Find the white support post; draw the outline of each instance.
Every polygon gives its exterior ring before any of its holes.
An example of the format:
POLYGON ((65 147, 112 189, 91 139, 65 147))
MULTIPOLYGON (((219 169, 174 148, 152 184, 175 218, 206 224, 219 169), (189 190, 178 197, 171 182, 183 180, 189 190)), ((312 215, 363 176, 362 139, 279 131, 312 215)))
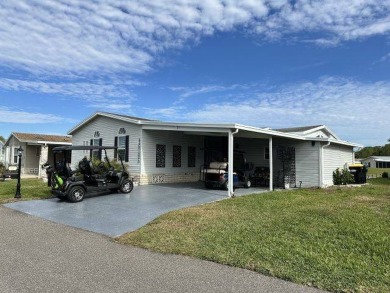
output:
POLYGON ((273 189, 273 144, 272 135, 269 139, 269 173, 270 171, 269 178, 269 190, 272 191, 273 189))
POLYGON ((233 155, 234 139, 233 134, 231 130, 229 130, 228 135, 228 197, 234 197, 233 184, 233 155))

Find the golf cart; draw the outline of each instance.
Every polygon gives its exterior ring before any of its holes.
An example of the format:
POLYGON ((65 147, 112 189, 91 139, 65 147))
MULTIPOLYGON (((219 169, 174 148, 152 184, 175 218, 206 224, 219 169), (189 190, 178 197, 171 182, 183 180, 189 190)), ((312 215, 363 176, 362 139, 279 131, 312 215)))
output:
MULTIPOLYGON (((209 163, 208 167, 207 167, 202 170, 204 182, 207 189, 214 188, 214 187, 221 188, 227 190, 228 188, 228 164, 226 161, 222 162, 218 161, 214 161, 209 163)), ((244 152, 234 152, 233 161, 234 170, 233 171, 233 188, 242 187, 247 188, 251 188, 251 183, 250 178, 254 167, 253 163, 247 162, 244 152)))
POLYGON ((117 149, 116 147, 106 146, 62 146, 53 148, 54 160, 54 167, 47 163, 42 166, 46 169, 48 180, 48 184, 51 188, 52 194, 61 199, 66 199, 72 202, 79 202, 83 200, 86 195, 91 195, 105 193, 112 193, 116 192, 129 193, 133 190, 133 182, 125 168, 121 156, 120 158, 121 170, 115 170, 107 156, 107 149, 117 149), (79 162, 77 170, 71 170, 69 163, 72 151, 88 151, 92 154, 93 151, 97 151, 101 155, 104 151, 104 158, 105 162, 99 162, 96 166, 86 156, 79 162))

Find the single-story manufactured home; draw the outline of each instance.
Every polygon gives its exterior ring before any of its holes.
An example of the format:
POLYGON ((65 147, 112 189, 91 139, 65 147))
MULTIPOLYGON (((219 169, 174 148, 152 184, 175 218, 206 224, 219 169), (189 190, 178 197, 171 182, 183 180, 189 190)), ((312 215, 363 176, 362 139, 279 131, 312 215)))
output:
MULTIPOLYGON (((214 161, 219 161, 223 160, 228 163, 229 184, 228 193, 232 196, 233 186, 234 152, 244 154, 247 161, 253 164, 257 179, 271 190, 275 187, 289 186, 294 187, 323 187, 332 185, 332 172, 337 168, 342 168, 347 164, 354 164, 354 149, 360 145, 342 140, 326 126, 322 125, 273 130, 268 128, 261 128, 237 124, 210 124, 165 122, 103 112, 96 112, 71 129, 68 134, 72 136, 73 145, 96 145, 117 146, 119 150, 109 152, 109 156, 123 157, 136 184, 172 183, 177 182, 192 182, 202 180, 202 169, 214 161)), ((75 169, 85 154, 75 151, 72 155, 72 164, 75 169)))
POLYGON ((365 165, 369 168, 390 168, 390 156, 371 156, 364 159, 361 159, 361 163, 365 165))
POLYGON ((6 168, 18 165, 18 150, 21 146, 23 150, 21 165, 21 174, 28 175, 46 176, 42 171, 41 165, 47 162, 53 163, 52 149, 56 146, 63 145, 72 145, 71 137, 69 136, 52 135, 27 133, 13 132, 6 141, 4 145, 5 151, 5 164, 6 168))

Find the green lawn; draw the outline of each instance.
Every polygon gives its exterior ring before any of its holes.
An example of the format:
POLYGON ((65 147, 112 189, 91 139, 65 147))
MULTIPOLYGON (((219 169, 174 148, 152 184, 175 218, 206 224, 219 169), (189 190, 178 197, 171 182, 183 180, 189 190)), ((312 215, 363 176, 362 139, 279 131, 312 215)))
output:
MULTIPOLYGON (((40 199, 47 198, 51 197, 50 189, 47 185, 47 183, 45 183, 41 180, 37 179, 21 179, 21 191, 22 199, 40 199)), ((4 181, 0 181, 0 204, 11 202, 17 200, 13 198, 16 190, 17 180, 8 180, 4 181)))
POLYGON ((389 173, 390 176, 390 168, 368 168, 367 171, 367 175, 375 175, 379 177, 381 177, 384 171, 385 172, 389 173))
POLYGON ((390 179, 374 179, 369 186, 351 188, 305 189, 290 191, 273 192, 230 199, 197 207, 175 211, 162 216, 144 227, 132 233, 126 234, 116 240, 122 243, 139 246, 159 252, 181 254, 248 269, 287 280, 336 292, 390 292, 390 179))

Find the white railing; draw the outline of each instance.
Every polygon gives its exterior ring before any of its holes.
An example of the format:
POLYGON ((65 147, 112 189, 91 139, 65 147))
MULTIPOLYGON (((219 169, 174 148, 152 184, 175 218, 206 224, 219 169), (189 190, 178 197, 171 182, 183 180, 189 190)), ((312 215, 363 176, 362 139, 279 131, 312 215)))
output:
POLYGON ((31 174, 38 175, 39 171, 39 168, 26 168, 25 170, 25 174, 31 174))

